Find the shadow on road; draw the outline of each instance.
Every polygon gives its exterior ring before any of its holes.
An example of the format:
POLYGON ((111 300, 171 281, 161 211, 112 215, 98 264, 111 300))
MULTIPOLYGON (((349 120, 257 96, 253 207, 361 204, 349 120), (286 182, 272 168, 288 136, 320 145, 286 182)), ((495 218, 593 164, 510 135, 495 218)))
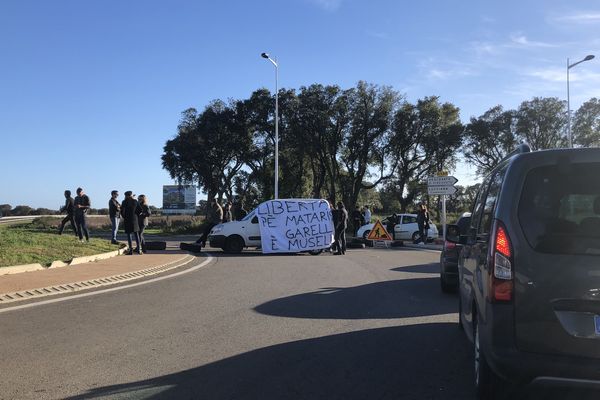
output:
POLYGON ((428 263, 430 264, 425 264, 408 266, 404 266, 400 267, 392 268, 391 271, 404 272, 418 273, 439 274, 440 272, 440 263, 428 263))
POLYGON ((74 400, 95 398, 132 399, 321 399, 474 399, 474 393, 471 381, 471 352, 466 340, 454 324, 440 323, 366 330, 280 344, 252 351, 182 372, 125 384, 97 388, 69 399, 74 400))
POLYGON ((318 291, 280 298, 267 302, 255 307, 255 311, 268 315, 286 317, 324 319, 376 319, 412 317, 454 313, 458 311, 457 301, 441 293, 439 286, 439 280, 434 278, 421 278, 401 280, 385 281, 352 287, 338 288, 324 288, 318 291))

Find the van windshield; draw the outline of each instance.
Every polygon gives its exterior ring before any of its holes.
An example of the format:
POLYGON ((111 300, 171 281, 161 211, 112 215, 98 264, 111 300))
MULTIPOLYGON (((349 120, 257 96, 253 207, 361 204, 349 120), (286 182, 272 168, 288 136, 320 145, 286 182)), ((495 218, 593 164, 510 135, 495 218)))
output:
POLYGON ((581 254, 600 255, 600 178, 600 163, 578 163, 557 165, 537 168, 530 171, 526 178, 518 209, 519 221, 528 242, 536 250, 544 253, 563 254, 581 254))
POLYGON ((255 214, 255 210, 253 210, 247 214, 241 221, 247 221, 251 219, 255 214))

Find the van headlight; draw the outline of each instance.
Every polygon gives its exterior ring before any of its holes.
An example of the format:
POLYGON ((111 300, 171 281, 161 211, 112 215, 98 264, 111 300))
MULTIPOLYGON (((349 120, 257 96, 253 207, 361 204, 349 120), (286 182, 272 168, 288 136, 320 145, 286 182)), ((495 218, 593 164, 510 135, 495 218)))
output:
POLYGON ((223 229, 223 225, 218 225, 214 227, 213 227, 210 233, 211 235, 216 234, 222 231, 223 229))

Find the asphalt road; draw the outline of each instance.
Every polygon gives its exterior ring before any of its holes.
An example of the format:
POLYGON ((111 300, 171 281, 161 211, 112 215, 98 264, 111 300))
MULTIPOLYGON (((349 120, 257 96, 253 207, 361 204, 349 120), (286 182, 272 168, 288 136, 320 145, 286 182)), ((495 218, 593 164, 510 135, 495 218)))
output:
POLYGON ((0 314, 1 361, 0 399, 370 399, 473 399, 471 347, 457 326, 457 297, 440 293, 436 261, 440 254, 430 250, 350 250, 347 256, 307 255, 264 256, 254 252, 234 257, 217 253, 213 263, 186 275, 120 291, 0 314))

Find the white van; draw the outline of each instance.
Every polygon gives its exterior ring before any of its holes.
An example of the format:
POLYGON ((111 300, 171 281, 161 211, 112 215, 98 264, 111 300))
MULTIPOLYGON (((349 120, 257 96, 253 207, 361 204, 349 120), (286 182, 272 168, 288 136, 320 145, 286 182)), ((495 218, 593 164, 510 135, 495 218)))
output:
POLYGON ((208 237, 209 242, 211 247, 221 248, 228 253, 240 253, 246 247, 261 247, 261 237, 258 218, 255 209, 244 218, 240 221, 235 221, 219 224, 213 227, 208 237))

